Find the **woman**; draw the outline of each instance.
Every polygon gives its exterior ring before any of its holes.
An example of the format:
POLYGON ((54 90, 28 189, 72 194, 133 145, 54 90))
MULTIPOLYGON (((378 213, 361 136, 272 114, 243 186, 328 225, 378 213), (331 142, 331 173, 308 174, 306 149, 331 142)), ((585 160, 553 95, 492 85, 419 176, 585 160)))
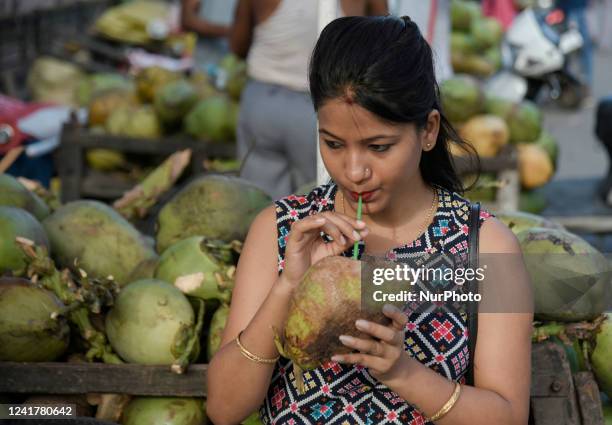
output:
MULTIPOLYGON (((310 85, 313 102, 318 114, 321 155, 332 180, 304 196, 288 196, 262 212, 253 222, 239 262, 231 309, 220 350, 211 361, 208 377, 208 414, 217 425, 237 423, 260 407, 261 419, 268 424, 428 423, 428 419, 449 410, 436 424, 527 424, 529 395, 531 314, 502 314, 480 313, 474 368, 474 386, 465 385, 467 343, 466 316, 453 312, 437 311, 429 313, 407 316, 394 307, 383 309, 393 322, 387 327, 367 322, 357 327, 372 336, 368 339, 343 339, 343 343, 359 352, 338 357, 309 373, 307 392, 298 394, 289 359, 278 359, 271 328, 281 329, 287 316, 289 300, 310 265, 329 255, 350 255, 353 242, 359 241, 362 253, 386 254, 389 259, 425 252, 467 251, 467 213, 470 203, 457 193, 462 188, 449 159, 448 143, 462 143, 441 112, 430 47, 409 17, 339 18, 328 25, 319 38, 311 60, 310 85), (359 193, 364 201, 362 221, 355 220, 359 193), (440 339, 440 324, 448 331, 440 339), (333 238, 321 238, 321 232, 333 238)), ((480 253, 520 254, 519 245, 510 230, 485 211, 480 212, 480 253)), ((514 285, 516 291, 529 291, 522 262, 503 283, 514 285)))
MULTIPOLYGON (((257 184, 275 199, 288 195, 298 188, 315 180, 316 174, 316 116, 308 93, 307 62, 316 41, 318 30, 318 13, 317 2, 300 0, 241 0, 238 4, 230 41, 232 51, 237 55, 247 59, 247 70, 249 81, 242 95, 237 135, 238 156, 244 163, 241 173, 242 177, 257 184)), ((345 14, 387 14, 386 0, 339 0, 337 6, 339 12, 345 14)))

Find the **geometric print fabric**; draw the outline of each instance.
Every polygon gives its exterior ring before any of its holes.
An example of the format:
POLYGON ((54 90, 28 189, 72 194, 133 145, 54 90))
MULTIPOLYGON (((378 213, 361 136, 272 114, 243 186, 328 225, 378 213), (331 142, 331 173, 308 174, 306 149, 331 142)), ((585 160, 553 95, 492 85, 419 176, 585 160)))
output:
MULTIPOLYGON (((293 363, 282 356, 276 364, 267 395, 260 409, 260 417, 264 424, 281 425, 287 424, 294 425, 314 424, 319 425, 353 425, 393 424, 430 425, 418 410, 369 375, 367 369, 359 365, 346 365, 330 362, 310 371, 304 372, 304 394, 298 393, 293 372, 293 363)), ((457 309, 450 305, 433 303, 425 309, 411 309, 409 304, 405 310, 408 320, 406 325, 404 348, 415 359, 448 379, 464 383, 469 361, 467 326, 467 317, 463 309, 457 309)), ((415 241, 393 249, 387 253, 387 259, 396 261, 434 253, 458 255, 467 255, 469 202, 458 194, 436 185, 438 196, 438 207, 431 224, 415 241)), ((275 202, 278 234, 278 274, 283 271, 285 246, 292 223, 313 214, 334 210, 334 202, 337 185, 331 182, 314 188, 308 195, 301 196, 291 195, 275 202)), ((492 215, 481 208, 479 225, 492 215)), ((342 254, 348 257, 352 256, 352 248, 342 254)), ((362 255, 365 247, 361 241, 359 248, 362 255)))

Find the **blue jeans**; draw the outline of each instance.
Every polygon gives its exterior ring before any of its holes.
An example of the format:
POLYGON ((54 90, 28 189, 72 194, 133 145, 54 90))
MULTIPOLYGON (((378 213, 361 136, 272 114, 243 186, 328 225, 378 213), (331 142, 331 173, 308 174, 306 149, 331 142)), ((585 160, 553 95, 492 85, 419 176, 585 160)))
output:
POLYGON ((593 48, 590 34, 588 28, 586 17, 586 8, 574 8, 566 11, 568 21, 576 23, 576 24, 584 42, 580 53, 581 69, 584 76, 585 82, 590 87, 592 87, 593 79, 593 48))

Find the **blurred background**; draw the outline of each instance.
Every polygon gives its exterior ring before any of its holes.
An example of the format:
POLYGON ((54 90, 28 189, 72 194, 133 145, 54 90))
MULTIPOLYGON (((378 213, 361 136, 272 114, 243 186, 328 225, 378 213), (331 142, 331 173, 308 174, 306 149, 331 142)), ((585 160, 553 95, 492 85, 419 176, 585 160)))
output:
MULTIPOLYGON (((484 162, 482 174, 470 196, 496 207, 501 201, 506 209, 518 209, 555 217, 567 215, 566 221, 586 226, 584 217, 603 216, 589 226, 602 235, 608 227, 608 170, 609 159, 605 142, 596 133, 598 107, 611 92, 612 7, 609 0, 506 0, 490 1, 456 0, 365 0, 323 1, 331 12, 319 14, 314 3, 299 13, 303 22, 298 30, 287 32, 286 25, 298 14, 260 4, 253 7, 256 20, 250 23, 242 17, 239 1, 185 0, 175 2, 91 0, 3 0, 0 5, 0 133, 1 171, 36 180, 53 190, 66 200, 87 196, 111 201, 139 181, 171 151, 170 144, 137 143, 137 139, 168 139, 195 147, 192 172, 216 171, 236 173, 260 186, 274 198, 308 187, 315 180, 314 141, 254 147, 260 126, 286 132, 280 120, 270 122, 249 112, 255 99, 273 115, 275 100, 255 94, 243 101, 243 131, 238 131, 242 90, 249 81, 281 87, 296 96, 307 95, 305 75, 306 58, 319 26, 329 19, 350 14, 385 14, 408 15, 417 22, 436 53, 436 69, 446 111, 459 129, 465 126, 462 135, 475 145, 484 162), (306 144, 308 148, 301 161, 286 153, 306 144), (504 119, 501 138, 491 134, 499 130, 499 120, 487 120, 483 115, 504 119), (295 56, 303 59, 293 68, 284 66, 295 56), (61 160, 72 151, 76 156, 61 160), (127 137, 128 151, 121 143, 127 137)), ((310 110, 296 99, 286 108, 299 117, 300 128, 290 138, 310 140, 315 123, 310 110)), ((603 249, 611 249, 604 236, 594 241, 603 249)), ((604 118, 599 134, 610 135, 604 118)), ((474 169, 463 163, 468 182, 474 169)))

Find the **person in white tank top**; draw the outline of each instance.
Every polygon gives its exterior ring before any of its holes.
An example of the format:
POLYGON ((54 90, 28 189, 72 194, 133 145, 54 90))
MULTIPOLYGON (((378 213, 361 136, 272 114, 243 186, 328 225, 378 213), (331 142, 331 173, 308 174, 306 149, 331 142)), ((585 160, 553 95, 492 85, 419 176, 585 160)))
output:
MULTIPOLYGON (((230 48, 238 57, 246 58, 249 81, 242 95, 237 134, 238 156, 244 162, 241 176, 257 184, 276 199, 294 192, 297 188, 316 179, 316 118, 309 94, 307 73, 309 58, 316 42, 318 31, 318 0, 239 0, 230 36, 230 48)), ((387 0, 338 0, 338 17, 346 15, 384 15, 388 13, 387 0)))

